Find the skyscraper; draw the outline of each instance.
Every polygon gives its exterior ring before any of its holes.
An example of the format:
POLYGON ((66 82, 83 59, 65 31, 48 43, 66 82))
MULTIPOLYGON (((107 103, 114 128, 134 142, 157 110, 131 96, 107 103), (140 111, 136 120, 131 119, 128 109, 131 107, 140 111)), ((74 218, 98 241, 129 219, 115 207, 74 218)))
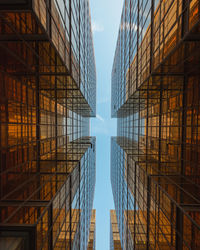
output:
POLYGON ((112 117, 117 117, 117 137, 113 137, 111 141, 111 180, 117 219, 122 249, 200 249, 200 166, 200 135, 199 131, 200 85, 199 68, 200 44, 199 40, 200 18, 199 0, 185 0, 125 0, 122 13, 112 73, 112 117))
MULTIPOLYGON (((89 235, 92 231, 90 224, 94 228, 94 215, 91 223, 93 201, 95 182, 95 137, 90 137, 89 130, 90 117, 96 116, 96 74, 89 5, 89 0, 16 0, 18 1, 0 1, 0 143, 0 168, 1 172, 0 191, 0 249, 20 249, 88 249, 89 235)), ((93 231, 93 239, 95 239, 95 231, 93 231)))
POLYGON ((89 237, 88 246, 87 250, 95 250, 96 248, 96 211, 94 208, 92 211, 91 221, 90 228, 90 232, 89 237))
POLYGON ((120 250, 122 249, 121 246, 119 231, 118 227, 116 214, 115 210, 110 210, 110 250, 120 250))

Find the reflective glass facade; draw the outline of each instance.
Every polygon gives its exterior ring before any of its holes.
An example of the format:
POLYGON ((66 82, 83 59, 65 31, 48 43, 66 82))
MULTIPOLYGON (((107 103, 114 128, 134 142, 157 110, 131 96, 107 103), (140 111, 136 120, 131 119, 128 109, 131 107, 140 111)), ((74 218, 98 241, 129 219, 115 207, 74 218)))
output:
POLYGON ((110 250, 120 250, 122 249, 121 246, 119 231, 118 227, 116 214, 115 210, 110 210, 110 250))
POLYGON ((151 0, 125 0, 123 9, 112 73, 112 99, 111 108, 113 117, 117 117, 117 137, 113 137, 111 141, 111 179, 117 219, 122 249, 200 249, 200 244, 200 185, 200 139, 199 126, 200 90, 199 64, 200 46, 199 39, 200 19, 199 0, 190 1, 184 0, 179 1, 151 0))
POLYGON ((88 246, 87 250, 95 250, 96 248, 96 210, 93 209, 92 211, 90 228, 90 232, 89 237, 88 246))
POLYGON ((89 240, 96 172, 95 168, 96 152, 96 139, 90 136, 89 126, 91 117, 96 116, 96 74, 89 5, 89 0, 75 0, 69 1, 59 0, 27 0, 7 1, 1 0, 0 5, 0 159, 0 169, 1 173, 0 188, 0 249, 9 245, 9 249, 87 249, 89 240))

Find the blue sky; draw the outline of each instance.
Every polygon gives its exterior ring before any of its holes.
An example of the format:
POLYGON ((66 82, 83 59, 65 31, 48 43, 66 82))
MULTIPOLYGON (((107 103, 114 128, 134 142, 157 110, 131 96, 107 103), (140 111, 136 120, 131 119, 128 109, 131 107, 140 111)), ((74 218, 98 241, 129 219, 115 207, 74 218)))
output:
POLYGON ((110 176, 110 137, 116 135, 116 120, 111 118, 111 74, 113 61, 121 15, 122 10, 123 0, 90 0, 91 15, 92 21, 94 45, 96 62, 97 78, 97 118, 91 120, 91 135, 96 137, 96 147, 97 151, 96 158, 96 185, 95 192, 94 207, 96 210, 96 250, 108 250, 110 242, 109 240, 110 234, 110 223, 109 210, 114 208, 113 198, 111 189, 110 176))

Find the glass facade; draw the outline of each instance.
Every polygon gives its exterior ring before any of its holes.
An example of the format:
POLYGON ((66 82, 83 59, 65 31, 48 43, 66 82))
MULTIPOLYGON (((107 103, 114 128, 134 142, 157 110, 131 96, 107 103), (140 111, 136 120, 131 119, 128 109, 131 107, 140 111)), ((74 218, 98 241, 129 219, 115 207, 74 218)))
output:
POLYGON ((0 159, 1 178, 0 183, 0 246, 10 246, 10 250, 21 249, 87 249, 89 240, 96 173, 95 167, 96 155, 96 139, 90 136, 89 126, 91 117, 96 116, 96 74, 89 5, 89 0, 31 0, 15 0, 5 1, 1 0, 0 5, 0 159))
POLYGON ((93 209, 92 212, 91 221, 90 228, 90 232, 89 237, 88 246, 87 250, 95 250, 96 248, 96 210, 93 209))
POLYGON ((116 214, 115 210, 110 210, 110 250, 121 250, 122 248, 121 249, 121 244, 120 239, 118 226, 117 221, 116 214))
POLYGON ((116 213, 122 249, 200 249, 200 243, 199 239, 200 233, 200 166, 200 138, 199 127, 200 89, 199 66, 200 46, 199 39, 200 19, 199 0, 190 1, 184 0, 179 1, 151 0, 125 0, 123 8, 112 72, 112 117, 117 117, 117 137, 111 138, 111 179, 116 213))

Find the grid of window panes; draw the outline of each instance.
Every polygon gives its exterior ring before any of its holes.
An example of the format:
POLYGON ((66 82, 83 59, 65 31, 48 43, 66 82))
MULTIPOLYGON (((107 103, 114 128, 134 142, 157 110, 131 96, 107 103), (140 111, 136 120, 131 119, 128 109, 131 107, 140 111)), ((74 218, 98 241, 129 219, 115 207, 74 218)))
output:
POLYGON ((148 246, 151 249, 176 249, 180 247, 184 249, 199 249, 199 243, 198 239, 200 232, 200 226, 198 225, 199 211, 199 186, 194 184, 194 178, 192 179, 179 175, 160 175, 155 173, 154 165, 147 163, 138 157, 137 161, 133 150, 130 145, 127 149, 127 143, 119 138, 112 138, 111 165, 111 177, 114 199, 122 249, 126 249, 141 248, 146 249, 148 246), (196 193, 190 192, 188 190, 196 190, 196 193), (183 226, 179 223, 182 219, 183 226))
MULTIPOLYGON (((77 155, 77 160, 68 161, 65 168, 60 165, 56 166, 60 169, 56 172, 43 173, 38 176, 36 173, 32 178, 27 178, 27 174, 21 174, 28 180, 19 185, 17 189, 7 191, 2 198, 1 205, 1 223, 12 231, 12 225, 15 224, 15 229, 13 229, 13 236, 16 230, 22 230, 27 225, 36 229, 37 233, 36 249, 45 249, 51 246, 55 249, 69 249, 71 243, 72 249, 87 249, 88 236, 90 229, 89 227, 94 194, 95 176, 95 139, 91 137, 91 140, 85 139, 82 143, 82 149, 80 145, 81 142, 77 142, 77 145, 73 145, 73 151, 72 156, 77 155), (19 205, 23 202, 23 206, 19 205), (79 162, 78 158, 81 158, 79 162)), ((11 176, 15 180, 15 176, 8 173, 8 177, 11 176)))
MULTIPOLYGON (((54 17, 54 13, 57 18, 54 22, 55 24, 55 31, 57 28, 57 33, 58 33, 65 38, 65 44, 69 44, 70 47, 66 51, 70 54, 67 58, 69 61, 69 69, 74 79, 91 108, 92 112, 91 114, 95 115, 96 111, 96 75, 94 54, 92 34, 91 27, 91 20, 89 8, 89 0, 79 1, 75 0, 69 1, 59 0, 55 0, 55 11, 53 14, 52 8, 50 13, 52 20, 54 17), (58 24, 60 24, 60 30, 58 30, 58 24), (71 55, 71 58, 68 57, 71 55), (68 11, 71 10, 71 12, 68 11)), ((57 37, 55 32, 55 43, 58 43, 57 37)), ((54 34, 52 30, 52 37, 54 37, 54 34)), ((58 44, 56 47, 58 48, 58 44)))
POLYGON ((21 232, 22 236, 27 230, 28 238, 33 237, 27 249, 45 249, 53 247, 53 249, 68 249, 70 245, 74 249, 87 249, 89 234, 89 229, 95 182, 95 139, 89 137, 89 117, 95 115, 96 109, 96 75, 88 0, 78 1, 38 0, 30 1, 12 1, 0 3, 0 93, 0 163, 1 177, 0 206, 1 214, 0 219, 2 228, 0 238, 10 238, 9 231, 13 237, 21 232), (85 58, 81 66, 80 57, 85 58), (16 228, 11 229, 14 223, 16 228), (81 75, 79 70, 83 68, 81 75))
POLYGON ((110 250, 121 250, 122 248, 121 249, 121 244, 120 239, 118 226, 117 221, 116 214, 115 210, 110 210, 110 250))
POLYGON ((84 154, 80 162, 80 178, 79 189, 74 200, 72 204, 72 208, 76 210, 81 211, 77 221, 76 230, 72 230, 72 235, 74 231, 73 240, 74 238, 73 248, 74 250, 79 249, 83 250, 88 248, 90 231, 91 229, 91 219, 94 220, 93 212, 92 208, 93 204, 96 175, 95 164, 95 156, 96 152, 95 147, 95 139, 93 138, 91 144, 88 149, 88 153, 84 154))
POLYGON ((117 137, 112 139, 111 170, 111 176, 113 192, 122 248, 127 249, 196 249, 200 248, 198 239, 200 232, 199 214, 200 202, 199 147, 200 143, 199 124, 199 95, 200 81, 198 72, 199 66, 198 58, 200 54, 200 44, 197 38, 200 29, 199 0, 189 1, 145 1, 124 0, 121 21, 112 73, 112 116, 117 118, 117 137))
POLYGON ((94 208, 92 211, 90 226, 90 231, 88 243, 87 250, 95 250, 96 248, 96 211, 94 208))
POLYGON ((119 231, 121 242, 122 249, 126 249, 126 232, 125 219, 125 215, 124 211, 128 210, 127 205, 128 189, 126 179, 126 168, 125 170, 126 155, 124 152, 116 142, 116 138, 112 138, 111 141, 111 180, 115 207, 118 224, 119 231))
POLYGON ((151 0, 153 1, 143 0, 139 1, 135 0, 125 0, 122 12, 121 20, 112 72, 112 116, 116 116, 120 108, 128 101, 129 97, 133 98, 139 88, 148 80, 152 73, 162 73, 170 71, 174 72, 178 70, 183 73, 183 66, 184 58, 180 51, 173 57, 169 60, 169 55, 176 49, 178 50, 183 41, 182 37, 186 38, 188 35, 188 40, 195 41, 194 34, 198 32, 197 24, 199 20, 198 13, 198 0, 188 1, 177 1, 151 0), (165 61, 165 64, 161 63, 165 61))
MULTIPOLYGON (((17 36, 12 40, 22 40, 23 47, 26 44, 26 53, 33 53, 37 56, 37 51, 33 52, 34 49, 31 44, 26 43, 27 36, 33 35, 34 37, 27 39, 33 41, 51 41, 53 44, 52 50, 55 50, 59 58, 60 71, 61 70, 60 74, 64 75, 64 72, 71 75, 75 84, 73 87, 77 89, 77 93, 74 91, 79 97, 77 101, 81 102, 81 98, 84 97, 86 101, 84 105, 89 105, 88 109, 90 112, 86 116, 95 116, 96 112, 96 74, 94 52, 90 18, 89 4, 89 0, 75 1, 77 0, 70 1, 58 0, 44 1, 35 0, 30 3, 30 1, 24 1, 29 3, 24 5, 17 1, 1 4, 2 9, 7 11, 1 12, 2 20, 2 24, 1 35, 4 37, 5 45, 7 45, 7 40, 11 41, 14 36, 17 36), (30 13, 33 8, 34 14, 30 13), (17 11, 13 13, 12 8, 17 11), (19 9, 26 9, 24 12, 19 9), (10 38, 6 35, 11 34, 10 38)), ((23 65, 30 66, 28 71, 34 71, 32 67, 35 65, 26 54, 22 55, 19 51, 15 51, 20 59, 23 55, 26 64, 23 65)), ((43 65, 44 72, 53 71, 54 69, 50 67, 50 65, 44 58, 43 65)), ((16 49, 11 47, 11 51, 16 49)))

